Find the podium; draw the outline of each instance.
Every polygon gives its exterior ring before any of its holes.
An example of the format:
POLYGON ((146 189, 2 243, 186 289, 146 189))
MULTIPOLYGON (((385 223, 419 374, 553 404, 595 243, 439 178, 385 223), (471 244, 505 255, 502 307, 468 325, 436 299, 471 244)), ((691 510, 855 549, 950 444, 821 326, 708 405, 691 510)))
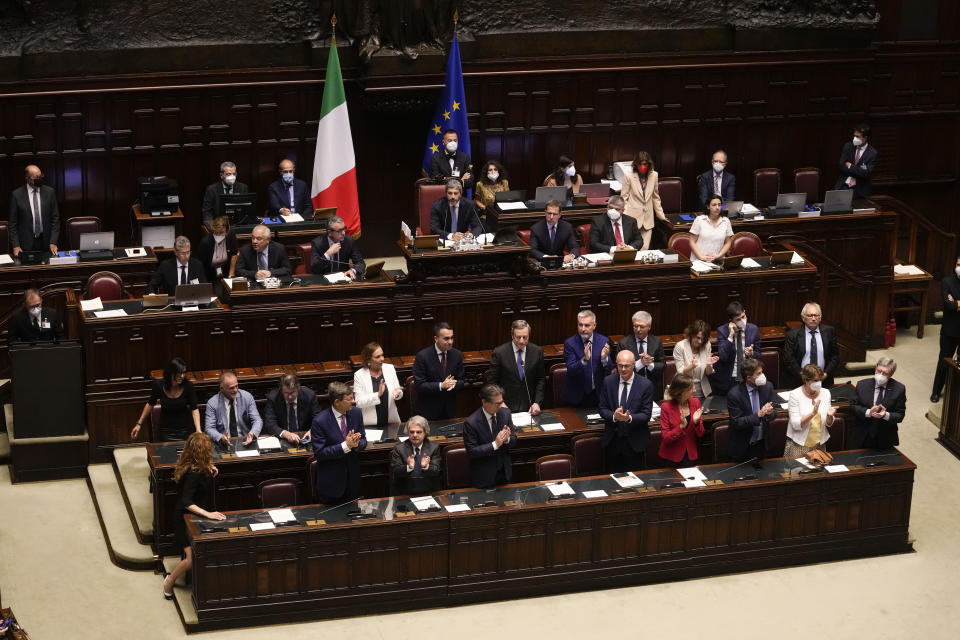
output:
POLYGON ((960 459, 960 366, 957 361, 951 358, 944 358, 946 369, 946 382, 940 424, 940 431, 937 441, 960 459))

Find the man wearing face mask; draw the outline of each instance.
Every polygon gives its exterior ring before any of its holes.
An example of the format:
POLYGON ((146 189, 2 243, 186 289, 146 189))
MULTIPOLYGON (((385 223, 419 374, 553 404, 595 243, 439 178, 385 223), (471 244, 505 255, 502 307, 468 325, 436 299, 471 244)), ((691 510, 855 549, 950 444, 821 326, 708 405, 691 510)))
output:
POLYGON ((431 207, 430 218, 431 222, 430 234, 439 235, 443 238, 454 241, 460 240, 467 231, 471 231, 475 236, 486 231, 479 218, 476 206, 472 200, 463 197, 463 188, 457 178, 450 178, 446 184, 446 197, 436 200, 431 207))
POLYGON ((65 337, 62 325, 55 310, 51 308, 42 308, 42 299, 38 290, 34 288, 30 288, 25 292, 24 301, 26 307, 13 316, 9 334, 9 342, 34 342, 48 340, 59 340, 65 337))
POLYGON ((854 131, 852 141, 845 144, 841 156, 838 169, 839 176, 834 189, 854 189, 854 198, 868 198, 872 192, 872 175, 876 162, 878 154, 877 150, 869 144, 870 127, 866 124, 859 124, 854 131))
MULTIPOLYGON (((25 184, 12 192, 10 201, 8 222, 10 240, 14 257, 19 256, 22 251, 48 251, 52 254, 56 254, 60 227, 57 197, 54 189, 44 184, 44 176, 38 166, 28 165, 25 169, 25 184)), ((0 251, 6 252, 5 246, 0 251)))
POLYGON ((765 456, 769 425, 776 416, 776 411, 773 405, 775 394, 773 387, 767 380, 761 362, 754 358, 746 358, 741 367, 741 381, 728 391, 727 402, 729 417, 726 453, 733 461, 742 462, 755 458, 762 460, 765 456))
POLYGON ((712 169, 700 175, 698 182, 698 198, 701 209, 705 207, 710 197, 715 194, 720 195, 723 201, 735 201, 735 175, 726 171, 727 155, 724 150, 718 149, 712 156, 711 165, 712 169))
POLYGON ((943 316, 940 335, 940 346, 932 392, 930 401, 934 403, 939 401, 945 382, 947 365, 943 362, 944 358, 955 358, 960 344, 960 257, 956 258, 954 273, 943 278, 941 284, 943 316))
POLYGON ((220 195, 244 194, 248 193, 248 188, 246 184, 237 181, 237 168, 233 162, 226 161, 220 164, 220 180, 206 187, 201 208, 203 223, 209 230, 213 218, 220 215, 220 195))
POLYGON ((640 249, 644 242, 638 230, 637 223, 632 217, 623 215, 625 206, 623 198, 619 196, 613 196, 609 199, 607 213, 592 218, 590 233, 590 251, 596 253, 612 253, 618 250, 640 249))
POLYGON ((268 208, 271 216, 286 216, 295 213, 300 215, 306 220, 312 219, 314 211, 308 187, 305 181, 295 178, 295 165, 290 159, 283 159, 279 165, 280 178, 269 185, 268 190, 268 208))
POLYGON ((733 301, 727 305, 728 323, 717 327, 718 361, 713 367, 715 372, 709 377, 714 394, 724 395, 736 383, 741 379, 740 367, 747 358, 760 359, 762 342, 760 336, 759 328, 754 324, 747 322, 747 315, 740 301, 733 301))
POLYGON ((462 182, 464 189, 471 189, 474 185, 474 179, 472 173, 472 164, 469 156, 462 151, 458 151, 458 135, 455 129, 449 129, 443 132, 443 148, 436 152, 431 158, 429 171, 431 178, 440 181, 445 178, 456 178, 462 182))
POLYGON ((882 450, 899 445, 898 425, 905 417, 906 392, 904 385, 892 377, 898 364, 891 358, 884 356, 877 360, 874 377, 857 382, 856 394, 851 404, 851 411, 855 417, 847 447, 852 449, 867 448, 882 450))

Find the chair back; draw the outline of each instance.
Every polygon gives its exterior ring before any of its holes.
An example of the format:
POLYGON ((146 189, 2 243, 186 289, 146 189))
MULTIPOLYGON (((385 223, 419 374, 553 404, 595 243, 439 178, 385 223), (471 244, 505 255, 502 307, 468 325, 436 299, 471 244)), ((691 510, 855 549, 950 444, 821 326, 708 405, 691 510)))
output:
POLYGON ((819 196, 820 190, 820 172, 819 168, 813 167, 805 167, 794 170, 794 193, 807 193, 807 202, 811 203, 822 202, 819 196))
POLYGON ((443 470, 444 487, 447 489, 455 489, 470 487, 469 467, 469 459, 467 453, 466 448, 462 446, 447 447, 443 451, 443 470))
POLYGON ((580 245, 581 255, 585 253, 590 253, 590 248, 589 239, 591 228, 591 223, 586 223, 576 227, 576 232, 580 245))
POLYGON ((827 427, 830 437, 826 444, 827 451, 833 452, 846 450, 846 436, 845 421, 843 417, 839 415, 835 415, 833 423, 827 427))
POLYGON ((531 232, 528 228, 524 230, 519 230, 516 232, 518 237, 520 238, 522 242, 529 246, 530 244, 531 232))
POLYGON ((101 222, 99 218, 94 216, 80 216, 67 219, 66 224, 67 239, 70 244, 69 249, 75 250, 79 249, 80 239, 80 235, 84 233, 95 233, 101 231, 101 222))
POLYGON ((647 469, 667 468, 674 464, 659 457, 659 451, 662 441, 662 430, 650 430, 650 439, 645 451, 645 465, 647 469))
POLYGON ((780 185, 781 173, 778 168, 759 168, 754 171, 754 205, 759 208, 770 206, 776 203, 777 197, 780 192, 780 185))
POLYGON ((728 422, 724 421, 716 424, 713 431, 713 455, 715 463, 727 462, 729 459, 726 453, 726 444, 729 426, 728 422))
POLYGON ((766 439, 766 453, 767 457, 782 457, 784 454, 787 436, 788 419, 784 417, 778 417, 770 422, 766 439))
POLYGON ((416 181, 416 199, 418 227, 418 234, 430 234, 430 212, 432 204, 437 200, 444 197, 446 193, 445 183, 439 184, 430 179, 424 178, 416 181))
POLYGON ((295 248, 295 253, 299 256, 300 262, 294 271, 294 275, 305 275, 310 273, 312 254, 312 243, 300 243, 295 248))
POLYGON ((10 253, 10 248, 8 224, 5 220, 4 222, 0 222, 0 253, 10 253))
POLYGON ((558 408, 564 406, 561 397, 567 371, 565 363, 558 363, 551 366, 549 370, 550 383, 553 401, 553 406, 558 408))
POLYGON ((678 232, 671 235, 669 239, 668 238, 667 248, 680 254, 689 259, 691 255, 691 251, 690 247, 691 243, 691 234, 687 232, 678 232))
POLYGON ((555 454, 541 457, 536 460, 536 471, 537 479, 541 481, 547 481, 568 479, 574 477, 574 457, 568 454, 555 454))
POLYGON ((661 201, 661 205, 665 214, 683 213, 682 204, 683 181, 682 177, 661 177, 658 183, 658 187, 661 201))
POLYGON ((102 301, 112 301, 125 299, 128 297, 125 293, 122 279, 116 273, 109 271, 100 271, 93 274, 89 277, 84 291, 81 296, 81 299, 88 299, 101 298, 102 301))
POLYGON ((411 416, 416 415, 417 401, 417 393, 413 375, 407 377, 404 383, 404 393, 409 403, 409 415, 411 416))
POLYGON ((774 388, 779 388, 780 384, 780 353, 779 349, 774 348, 770 349, 762 349, 760 358, 763 368, 764 375, 774 388))
POLYGON ((258 486, 258 494, 262 509, 284 508, 299 505, 299 487, 301 483, 299 480, 292 478, 276 478, 261 482, 258 486))
POLYGON ((593 433, 583 433, 573 437, 571 441, 571 447, 574 463, 574 472, 576 476, 586 476, 599 475, 604 472, 604 455, 601 436, 593 433))
POLYGON ((733 235, 731 247, 729 251, 729 255, 742 255, 746 257, 754 258, 761 254, 762 248, 762 243, 760 239, 756 234, 749 232, 741 231, 733 235))
POLYGON ((317 461, 315 457, 311 457, 307 465, 308 469, 308 476, 311 489, 311 494, 312 502, 315 503, 319 502, 317 488, 315 484, 316 473, 318 465, 317 461))
POLYGON ((664 368, 664 372, 663 376, 664 382, 664 389, 666 390, 669 386, 673 379, 676 375, 676 366, 675 362, 672 357, 667 359, 664 368))

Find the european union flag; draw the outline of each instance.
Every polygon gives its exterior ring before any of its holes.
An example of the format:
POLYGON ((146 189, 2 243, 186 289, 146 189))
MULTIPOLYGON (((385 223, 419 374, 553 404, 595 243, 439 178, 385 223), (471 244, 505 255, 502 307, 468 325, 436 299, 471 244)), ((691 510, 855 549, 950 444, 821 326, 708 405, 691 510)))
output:
POLYGON ((455 129, 458 135, 458 150, 471 156, 469 131, 458 42, 455 30, 450 52, 447 60, 445 84, 437 104, 427 137, 423 160, 423 170, 429 173, 430 160, 434 153, 441 152, 443 131, 447 129, 455 129))

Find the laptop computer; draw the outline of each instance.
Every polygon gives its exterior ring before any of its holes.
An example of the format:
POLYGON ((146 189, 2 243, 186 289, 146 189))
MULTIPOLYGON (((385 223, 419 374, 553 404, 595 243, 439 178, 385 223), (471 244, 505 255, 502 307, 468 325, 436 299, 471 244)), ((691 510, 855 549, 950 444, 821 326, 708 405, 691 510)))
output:
POLYGON ((793 256, 793 251, 775 251, 770 254, 770 263, 771 267, 784 264, 790 264, 793 256))
POLYGON ((102 232, 84 233, 80 234, 79 242, 78 261, 113 260, 114 236, 113 230, 106 232, 102 232))
POLYGON ((635 263, 638 251, 635 249, 623 249, 621 250, 617 250, 612 253, 613 260, 613 264, 631 264, 635 263))
POLYGON ((852 213, 853 209, 853 201, 854 191, 851 189, 844 189, 840 190, 830 190, 826 191, 824 201, 820 207, 822 214, 833 214, 852 213))
POLYGON ((213 296, 213 285, 210 283, 198 283, 196 284, 181 284, 177 286, 175 294, 175 304, 178 306, 204 306, 208 304, 213 296))
POLYGON ((596 183, 594 184, 583 184, 580 189, 579 193, 585 195, 589 198, 607 198, 610 194, 610 189, 608 185, 604 183, 596 183))
POLYGON ((506 202, 523 202, 526 198, 526 190, 509 190, 495 193, 495 203, 506 202))
POLYGON ((383 272, 384 263, 386 262, 381 260, 367 265, 363 275, 363 279, 372 281, 380 279, 383 272))
POLYGON ((732 219, 738 218, 742 215, 743 201, 725 201, 722 205, 723 210, 727 212, 727 216, 732 219))
POLYGON ((770 215, 775 217, 780 216, 788 217, 797 215, 803 209, 806 202, 806 193, 780 193, 777 197, 776 205, 770 211, 770 215))
POLYGON ((729 269, 740 268, 744 255, 734 255, 732 256, 725 256, 721 265, 724 270, 729 269))
POLYGON ((567 188, 563 186, 556 186, 552 187, 537 187, 535 194, 534 205, 535 208, 544 208, 547 202, 553 200, 557 200, 562 204, 566 202, 567 198, 567 188))

